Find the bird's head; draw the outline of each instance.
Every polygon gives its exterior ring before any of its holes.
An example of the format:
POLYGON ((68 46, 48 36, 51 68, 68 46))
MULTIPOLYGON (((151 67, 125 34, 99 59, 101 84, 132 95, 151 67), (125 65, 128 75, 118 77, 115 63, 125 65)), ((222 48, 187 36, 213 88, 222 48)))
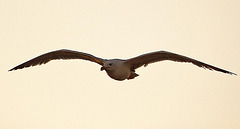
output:
POLYGON ((101 67, 101 71, 105 70, 106 71, 110 71, 114 70, 116 66, 115 65, 113 62, 107 62, 101 67))
POLYGON ((122 61, 120 60, 115 59, 111 60, 105 61, 104 65, 101 67, 101 71, 105 70, 106 71, 115 71, 119 66, 120 64, 121 66, 122 61))

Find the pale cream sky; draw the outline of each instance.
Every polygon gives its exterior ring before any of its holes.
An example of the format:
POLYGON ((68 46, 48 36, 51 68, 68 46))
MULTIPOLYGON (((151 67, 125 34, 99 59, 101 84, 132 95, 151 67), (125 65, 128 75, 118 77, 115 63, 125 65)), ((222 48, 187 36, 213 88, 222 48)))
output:
POLYGON ((43 0, 39 1, 27 0, 22 1, 12 0, 0 0, 0 41, 1 45, 0 90, 0 129, 7 129, 240 129, 240 77, 202 69, 190 64, 178 63, 168 61, 152 64, 145 68, 136 69, 139 76, 133 80, 120 82, 110 79, 105 72, 100 72, 100 66, 94 63, 80 60, 62 61, 53 61, 44 65, 11 72, 6 71, 11 68, 32 58, 49 51, 65 48, 89 53, 104 58, 130 58, 143 53, 161 50, 165 50, 185 55, 212 65, 240 74, 240 23, 240 1, 236 0, 191 0, 167 0, 150 0, 146 1, 140 0, 108 0, 101 1, 95 0, 43 0))

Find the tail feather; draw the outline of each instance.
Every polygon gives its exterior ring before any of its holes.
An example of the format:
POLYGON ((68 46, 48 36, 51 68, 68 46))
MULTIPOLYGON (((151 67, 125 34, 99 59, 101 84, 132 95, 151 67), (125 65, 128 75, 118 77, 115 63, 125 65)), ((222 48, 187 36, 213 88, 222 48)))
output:
POLYGON ((139 76, 139 75, 133 72, 132 72, 128 78, 126 79, 130 80, 128 79, 133 79, 138 76, 139 76))

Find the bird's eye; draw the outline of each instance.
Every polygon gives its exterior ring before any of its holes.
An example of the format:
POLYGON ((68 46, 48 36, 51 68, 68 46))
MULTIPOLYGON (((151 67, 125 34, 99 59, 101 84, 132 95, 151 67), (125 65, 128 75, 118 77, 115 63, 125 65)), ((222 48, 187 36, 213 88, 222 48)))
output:
POLYGON ((110 63, 109 66, 112 66, 112 63, 110 63))

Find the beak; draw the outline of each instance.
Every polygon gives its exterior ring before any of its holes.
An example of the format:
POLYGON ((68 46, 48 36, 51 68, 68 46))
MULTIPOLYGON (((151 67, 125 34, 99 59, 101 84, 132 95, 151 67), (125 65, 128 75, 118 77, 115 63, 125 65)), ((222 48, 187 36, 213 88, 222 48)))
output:
POLYGON ((109 67, 102 66, 100 70, 102 71, 108 69, 109 67))

